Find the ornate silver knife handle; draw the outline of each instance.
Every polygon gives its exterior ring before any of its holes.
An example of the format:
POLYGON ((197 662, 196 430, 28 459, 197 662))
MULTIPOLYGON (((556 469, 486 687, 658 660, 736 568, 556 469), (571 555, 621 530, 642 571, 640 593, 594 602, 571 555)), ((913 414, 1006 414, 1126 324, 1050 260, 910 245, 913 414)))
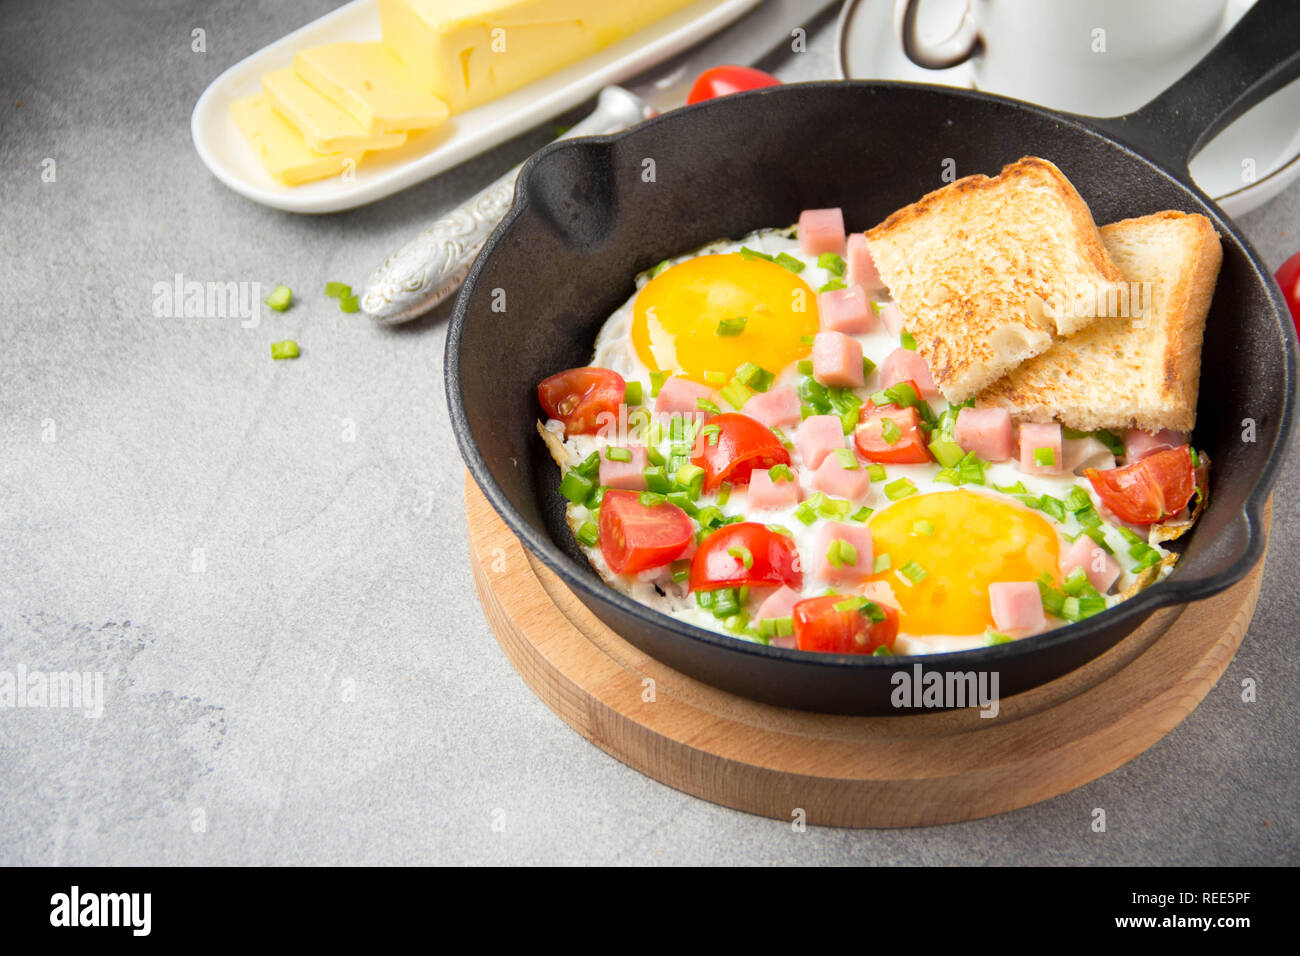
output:
MULTIPOLYGON (((363 311, 383 325, 399 324, 422 315, 458 290, 483 244, 510 207, 521 166, 516 166, 470 199, 455 208, 390 257, 374 273, 367 284, 360 302, 363 311)), ((562 138, 613 133, 655 115, 657 111, 645 101, 621 87, 610 86, 602 90, 593 113, 564 133, 562 138)))

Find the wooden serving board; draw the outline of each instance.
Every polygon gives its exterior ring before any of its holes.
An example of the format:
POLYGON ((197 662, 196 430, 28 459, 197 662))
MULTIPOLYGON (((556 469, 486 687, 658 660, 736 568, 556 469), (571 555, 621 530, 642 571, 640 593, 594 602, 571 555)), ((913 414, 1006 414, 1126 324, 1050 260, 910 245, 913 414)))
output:
MULTIPOLYGON (((1151 746, 1188 715, 1219 679, 1243 638, 1257 601, 1264 561, 1236 586, 1203 602, 1158 611, 1139 629, 1096 660, 1055 681, 1002 701, 997 718, 982 718, 976 709, 897 717, 851 717, 810 713, 762 704, 722 691, 675 672, 623 640, 593 615, 550 570, 523 548, 467 474, 466 501, 473 576, 486 616, 508 658, 537 695, 577 732, 624 763, 674 788, 729 807, 786 821, 849 827, 902 827, 949 823, 1005 812, 1057 796, 1113 770, 1151 746)), ((1271 502, 1264 515, 1265 534, 1271 522, 1271 502)))

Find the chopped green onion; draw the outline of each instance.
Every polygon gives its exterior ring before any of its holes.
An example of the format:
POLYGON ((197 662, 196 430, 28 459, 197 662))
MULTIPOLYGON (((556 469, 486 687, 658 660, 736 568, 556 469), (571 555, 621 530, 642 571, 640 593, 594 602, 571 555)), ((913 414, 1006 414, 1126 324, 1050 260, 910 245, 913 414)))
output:
POLYGON ((846 267, 844 259, 840 255, 833 253, 823 253, 818 256, 817 263, 818 267, 825 269, 835 276, 843 276, 846 267))
POLYGON ((686 463, 677 468, 674 473, 673 482, 676 489, 686 492, 691 499, 697 499, 702 492, 705 475, 704 468, 690 463, 686 463))
POLYGON ((756 259, 771 262, 775 262, 775 257, 757 250, 752 249, 746 246, 742 246, 739 253, 742 258, 752 260, 756 259))
POLYGON ((1091 498, 1088 494, 1082 487, 1076 485, 1071 488, 1064 501, 1065 508, 1072 513, 1076 513, 1092 506, 1091 498))
POLYGON ((1144 539, 1127 527, 1121 526, 1117 529, 1122 537, 1131 544, 1142 543, 1146 543, 1144 539))
POLYGON ((881 406, 894 403, 900 407, 908 407, 918 405, 920 401, 919 396, 914 387, 908 382, 900 382, 874 393, 870 396, 874 405, 881 406))
POLYGON ((873 573, 879 574, 887 570, 891 567, 890 557, 888 553, 883 553, 876 556, 874 562, 873 573))
POLYGON ((722 371, 706 370, 704 374, 707 384, 715 387, 720 386, 726 382, 727 376, 722 371))
POLYGON ((817 292, 822 293, 836 290, 846 288, 846 284, 838 277, 833 277, 819 288, 817 292))
POLYGON ((650 276, 651 279, 655 278, 670 267, 670 261, 666 259, 657 264, 651 271, 650 276))
POLYGON ((878 315, 882 313, 885 307, 883 304, 873 299, 870 303, 870 306, 873 314, 878 315))
POLYGON ((876 363, 864 355, 862 362, 864 379, 872 374, 872 372, 877 368, 876 363))
POLYGON ((769 478, 774 484, 780 482, 789 482, 794 480, 794 476, 790 468, 784 464, 776 464, 769 469, 769 478))
POLYGON ((843 539, 835 538, 831 542, 826 555, 828 561, 834 568, 838 569, 843 567, 856 565, 857 559, 857 548, 843 539))
POLYGON ((698 510, 689 492, 682 490, 675 490, 668 493, 666 496, 668 503, 680 508, 690 516, 694 516, 698 514, 698 510))
POLYGON ((796 508, 794 513, 796 518, 806 525, 811 525, 817 518, 816 510, 810 505, 808 501, 804 501, 796 508))
POLYGON ((1065 508, 1064 504, 1061 500, 1049 495, 1045 494, 1040 497, 1040 507, 1043 512, 1059 522, 1065 522, 1065 508))
POLYGON ((599 469, 600 457, 599 452, 594 451, 572 468, 584 477, 593 478, 598 474, 599 469))
POLYGON ((815 506, 819 514, 823 517, 830 518, 841 521, 847 519, 852 508, 852 503, 846 500, 831 498, 820 493, 816 493, 821 495, 821 499, 815 506))
POLYGON ((735 379, 756 392, 766 392, 771 386, 774 380, 774 375, 770 372, 751 362, 746 362, 736 370, 735 379))
POLYGON ((1008 635, 989 629, 985 634, 985 646, 993 646, 1008 643, 1012 640, 1008 635))
POLYGON ((596 485, 583 503, 588 510, 594 512, 598 510, 603 501, 607 487, 596 485))
POLYGON ((797 274, 803 271, 805 264, 795 257, 785 252, 781 252, 775 258, 775 262, 792 272, 797 274))
POLYGON ((625 404, 630 406, 642 404, 643 398, 643 386, 641 382, 634 380, 626 383, 624 401, 625 404))
POLYGON ((271 344, 271 356, 273 360, 291 359, 299 357, 300 353, 298 344, 292 340, 285 340, 271 344))
POLYGON ((356 295, 340 297, 338 301, 340 311, 346 313, 356 313, 359 309, 359 300, 356 295))
POLYGON ((869 464, 867 469, 870 480, 874 483, 882 481, 887 477, 887 473, 885 467, 877 463, 869 464))
POLYGON ((797 370, 801 375, 808 376, 812 376, 814 372, 813 363, 807 359, 798 361, 797 366, 797 370))
POLYGON ((873 651, 871 656, 876 657, 893 656, 893 653, 887 645, 881 644, 873 651))
POLYGON ((1068 595, 1077 596, 1087 588, 1091 587, 1087 573, 1083 567, 1079 566, 1074 568, 1063 580, 1060 588, 1068 595))
POLYGON ((730 482, 722 481, 718 489, 717 496, 718 506, 725 506, 729 499, 733 487, 730 482))
POLYGON ((1113 554, 1113 549, 1106 540, 1104 532, 1098 527, 1084 528, 1083 533, 1089 537, 1104 550, 1107 554, 1113 554))
POLYGON ((867 521, 874 512, 874 509, 866 506, 862 506, 850 515, 851 520, 864 523, 867 521))
POLYGON ((666 371, 653 371, 650 373, 651 385, 651 397, 657 397, 663 385, 670 376, 670 373, 666 371))
POLYGON ((702 397, 699 397, 696 403, 698 409, 715 415, 721 413, 719 406, 710 400, 702 397))
POLYGON ((670 566, 672 580, 679 583, 687 580, 689 575, 690 563, 689 559, 673 561, 670 566))
POLYGON ((917 347, 917 344, 913 336, 905 331, 900 334, 900 343, 903 348, 910 351, 916 351, 917 347))
POLYGON ((1055 450, 1050 447, 1042 447, 1033 449, 1033 457, 1035 464, 1039 467, 1053 467, 1056 463, 1055 450))
POLYGON ((841 467, 845 470, 858 470, 860 465, 855 454, 851 449, 845 448, 834 448, 833 453, 841 467))
POLYGON ((338 299, 352 295, 352 290, 349 284, 338 282, 330 281, 325 284, 325 296, 338 299))
POLYGON ((754 392, 736 379, 731 379, 719 392, 720 396, 734 408, 738 410, 742 409, 746 402, 753 397, 754 392))
POLYGON ((726 317, 719 321, 716 330, 716 334, 721 337, 733 337, 741 335, 745 328, 747 317, 743 316, 726 317))
POLYGON ((1011 485, 994 485, 995 490, 1005 494, 1014 495, 1024 495, 1028 493, 1026 488, 1023 483, 1019 481, 1011 485))
POLYGON ((952 468, 944 468, 935 474, 933 481, 937 483, 944 483, 954 485, 960 485, 961 481, 960 476, 957 470, 952 468))
POLYGON ((632 452, 627 448, 610 446, 606 448, 605 455, 606 459, 611 461, 628 462, 632 461, 632 452))
POLYGON ((1081 510, 1075 514, 1075 519, 1082 527, 1089 528, 1098 528, 1102 523, 1101 517, 1095 508, 1090 505, 1089 507, 1081 510))
POLYGON ((595 487, 595 483, 574 469, 570 469, 564 476, 558 489, 562 495, 575 504, 582 504, 595 487))
POLYGON ((918 583, 927 576, 926 570, 914 560, 910 560, 899 568, 897 573, 901 575, 913 585, 918 583))
POLYGON ((916 493, 917 489, 913 482, 906 478, 900 478, 888 484, 884 488, 884 492, 887 498, 892 501, 896 501, 908 496, 916 493))
POLYGON ((725 523, 725 516, 720 508, 711 505, 703 508, 699 509, 696 519, 700 524, 702 528, 708 529, 716 526, 720 526, 725 523))
POLYGON ((713 424, 703 426, 702 433, 706 438, 710 446, 717 446, 721 430, 721 426, 713 424))
POLYGON ((696 590, 695 595, 697 606, 703 609, 708 609, 712 608, 714 601, 714 592, 705 590, 696 590))
POLYGON ((936 532, 935 526, 932 522, 923 519, 914 522, 910 533, 914 536, 933 536, 936 532))
POLYGON ((667 500, 666 494, 649 491, 642 491, 638 497, 639 503, 648 507, 654 507, 660 505, 665 504, 667 500))
POLYGON ((930 452, 941 465, 946 468, 955 468, 960 464, 965 454, 961 446, 955 442, 940 438, 930 442, 929 447, 930 452))
POLYGON ((575 533, 575 537, 583 544, 588 547, 594 547, 599 539, 599 528, 596 522, 591 520, 587 520, 579 527, 575 533))
POLYGON ((647 492, 664 496, 671 489, 664 466, 654 466, 645 468, 643 473, 647 486, 647 492))
POLYGON ((881 419, 881 436, 886 443, 892 445, 897 443, 902 438, 902 432, 900 428, 892 419, 886 417, 881 419))
POLYGON ((750 570, 753 565, 753 556, 750 550, 741 544, 728 549, 727 553, 731 556, 741 561, 746 570, 750 570))
POLYGON ((292 290, 288 286, 280 284, 275 287, 265 301, 268 306, 274 310, 283 312, 290 306, 292 299, 292 290))

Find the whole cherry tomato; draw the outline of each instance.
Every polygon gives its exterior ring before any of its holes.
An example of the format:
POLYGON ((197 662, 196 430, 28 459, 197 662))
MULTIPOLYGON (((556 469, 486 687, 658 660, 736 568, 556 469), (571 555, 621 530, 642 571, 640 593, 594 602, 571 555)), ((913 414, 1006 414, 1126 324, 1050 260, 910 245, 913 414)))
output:
POLYGON ((703 72, 697 79, 687 99, 687 105, 738 92, 778 85, 781 80, 763 71, 749 67, 727 65, 712 68, 703 72))

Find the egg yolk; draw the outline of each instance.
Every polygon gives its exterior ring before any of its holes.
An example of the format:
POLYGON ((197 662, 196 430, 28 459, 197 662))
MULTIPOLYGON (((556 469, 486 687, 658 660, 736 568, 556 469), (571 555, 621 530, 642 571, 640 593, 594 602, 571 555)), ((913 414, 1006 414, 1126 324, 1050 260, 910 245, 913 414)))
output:
POLYGON ((639 359, 652 371, 666 371, 704 384, 719 385, 718 376, 730 377, 739 366, 748 361, 774 373, 809 355, 812 347, 802 338, 818 332, 819 319, 815 292, 797 275, 775 263, 734 254, 699 256, 668 268, 642 288, 634 303, 632 338, 639 359), (739 334, 718 334, 725 319, 728 330, 739 334))
POLYGON ((1057 580, 1060 542, 1056 531, 1045 518, 1030 510, 964 490, 906 497, 880 512, 870 521, 875 555, 889 554, 891 569, 872 577, 889 583, 900 605, 900 629, 912 635, 974 635, 994 626, 989 606, 988 585, 997 582, 1035 581, 1045 571, 1057 580), (912 560, 926 572, 923 579, 909 587, 897 571, 912 560))

